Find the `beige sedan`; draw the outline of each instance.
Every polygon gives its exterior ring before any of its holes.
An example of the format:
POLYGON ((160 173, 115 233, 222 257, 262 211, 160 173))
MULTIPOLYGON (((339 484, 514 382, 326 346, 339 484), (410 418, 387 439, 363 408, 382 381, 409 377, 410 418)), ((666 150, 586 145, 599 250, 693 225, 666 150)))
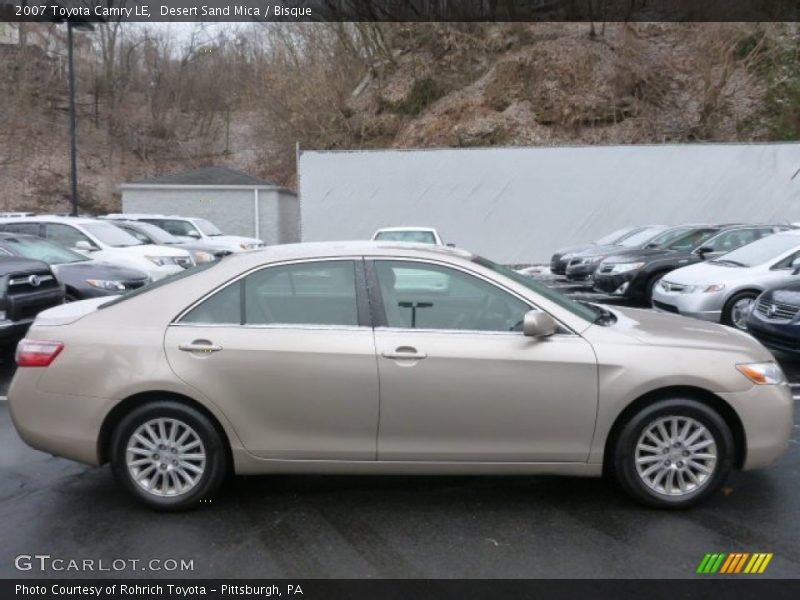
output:
POLYGON ((601 307, 579 303, 489 261, 460 250, 398 243, 357 242, 276 246, 211 262, 120 298, 77 302, 43 312, 17 349, 18 368, 9 392, 12 417, 23 440, 42 451, 99 466, 108 461, 119 482, 139 499, 158 510, 191 507, 213 494, 228 473, 493 474, 614 475, 629 494, 650 506, 684 508, 715 492, 731 470, 766 467, 785 451, 793 421, 791 390, 769 352, 746 334, 722 326, 644 310, 601 307))

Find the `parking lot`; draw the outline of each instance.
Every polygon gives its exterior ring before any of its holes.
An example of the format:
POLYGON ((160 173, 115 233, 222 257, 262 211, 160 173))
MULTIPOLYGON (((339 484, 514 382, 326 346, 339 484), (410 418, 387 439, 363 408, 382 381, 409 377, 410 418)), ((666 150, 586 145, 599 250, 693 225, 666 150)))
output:
MULTIPOLYGON (((720 493, 697 508, 681 512, 650 511, 635 504, 611 482, 597 479, 542 477, 404 477, 266 476, 233 478, 209 505, 188 513, 158 514, 138 506, 113 480, 108 467, 97 469, 49 456, 26 447, 12 427, 6 402, 0 402, 0 521, 5 525, 0 546, 0 577, 20 576, 13 563, 18 554, 43 554, 70 559, 192 559, 193 572, 92 572, 92 576, 295 577, 312 573, 317 577, 509 577, 645 577, 690 578, 707 552, 770 552, 775 554, 764 576, 788 578, 800 574, 800 422, 796 413, 791 447, 778 464, 766 470, 734 474, 720 493)), ((13 372, 13 358, 5 354, 0 362, 0 389, 4 391, 13 372)), ((800 385, 800 365, 783 362, 792 381, 800 385)), ((593 297, 578 288, 566 289, 579 297, 593 297)), ((35 576, 64 576, 63 572, 49 571, 35 576)))

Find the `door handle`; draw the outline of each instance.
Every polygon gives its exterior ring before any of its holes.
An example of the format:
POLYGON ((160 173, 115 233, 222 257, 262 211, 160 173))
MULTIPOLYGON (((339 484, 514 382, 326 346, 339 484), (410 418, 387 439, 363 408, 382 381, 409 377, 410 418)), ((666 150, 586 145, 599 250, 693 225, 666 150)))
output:
POLYGON ((185 343, 178 346, 179 350, 189 352, 211 353, 220 351, 223 349, 222 346, 216 345, 209 343, 205 343, 194 342, 190 343, 185 343))
POLYGON ((383 352, 382 355, 384 358, 393 359, 420 360, 427 357, 427 353, 418 352, 415 348, 408 346, 402 346, 397 348, 392 352, 383 352))

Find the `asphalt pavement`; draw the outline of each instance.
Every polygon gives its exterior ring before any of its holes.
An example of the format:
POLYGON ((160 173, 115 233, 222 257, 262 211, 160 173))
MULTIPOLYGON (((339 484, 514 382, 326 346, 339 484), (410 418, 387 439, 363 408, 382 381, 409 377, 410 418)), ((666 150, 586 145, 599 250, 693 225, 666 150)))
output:
MULTIPOLYGON (((675 513, 638 507, 612 482, 600 479, 541 477, 248 476, 232 478, 213 501, 185 514, 158 514, 140 506, 116 485, 108 467, 93 468, 37 452, 21 442, 10 420, 7 403, 0 400, 0 577, 178 577, 497 578, 690 578, 707 552, 767 552, 775 554, 763 577, 800 578, 800 417, 797 412, 789 451, 773 468, 732 475, 724 489, 699 507, 675 513), (14 557, 37 554, 69 560, 127 560, 122 571, 82 571, 17 571, 14 557), (192 571, 143 571, 141 565, 153 558, 192 561, 192 571)), ((11 355, 0 356, 0 390, 5 390, 14 365, 11 355)), ((783 364, 795 382, 800 383, 800 369, 792 363, 783 364)))

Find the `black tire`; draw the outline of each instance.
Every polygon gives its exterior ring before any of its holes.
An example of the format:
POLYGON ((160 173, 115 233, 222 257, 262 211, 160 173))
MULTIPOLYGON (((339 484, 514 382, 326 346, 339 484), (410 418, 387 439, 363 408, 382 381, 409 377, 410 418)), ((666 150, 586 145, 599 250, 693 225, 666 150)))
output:
MULTIPOLYGON (((683 509, 693 506, 717 491, 724 482, 733 467, 735 454, 734 440, 730 429, 722 417, 714 410, 705 404, 695 400, 686 398, 674 398, 662 400, 647 406, 632 416, 622 427, 613 450, 613 471, 622 488, 640 503, 652 507, 664 509, 683 509), (639 440, 647 429, 661 418, 671 416, 688 418, 700 423, 712 437, 716 450, 717 459, 712 471, 703 482, 694 489, 679 495, 669 495, 651 488, 638 473, 636 463, 636 450, 639 440)), ((673 466, 673 470, 677 470, 677 461, 673 466)))
POLYGON ((135 408, 122 418, 112 434, 109 453, 112 472, 121 485, 136 498, 151 508, 161 511, 171 511, 195 508, 214 493, 225 478, 228 471, 228 450, 222 437, 214 425, 207 416, 195 408, 170 400, 150 402, 135 408), (202 473, 192 487, 185 492, 173 495, 157 495, 136 482, 127 465, 127 449, 131 438, 138 428, 152 420, 160 418, 175 420, 192 429, 201 442, 205 457, 202 473))
POLYGON ((732 296, 726 303, 722 311, 721 322, 726 325, 740 329, 734 322, 732 313, 734 305, 739 301, 746 298, 754 299, 758 297, 759 292, 753 291, 742 291, 732 296))
POLYGON ((666 273, 658 273, 650 277, 650 278, 647 282, 644 293, 644 302, 648 307, 652 306, 653 296, 654 291, 658 281, 662 279, 666 273))

